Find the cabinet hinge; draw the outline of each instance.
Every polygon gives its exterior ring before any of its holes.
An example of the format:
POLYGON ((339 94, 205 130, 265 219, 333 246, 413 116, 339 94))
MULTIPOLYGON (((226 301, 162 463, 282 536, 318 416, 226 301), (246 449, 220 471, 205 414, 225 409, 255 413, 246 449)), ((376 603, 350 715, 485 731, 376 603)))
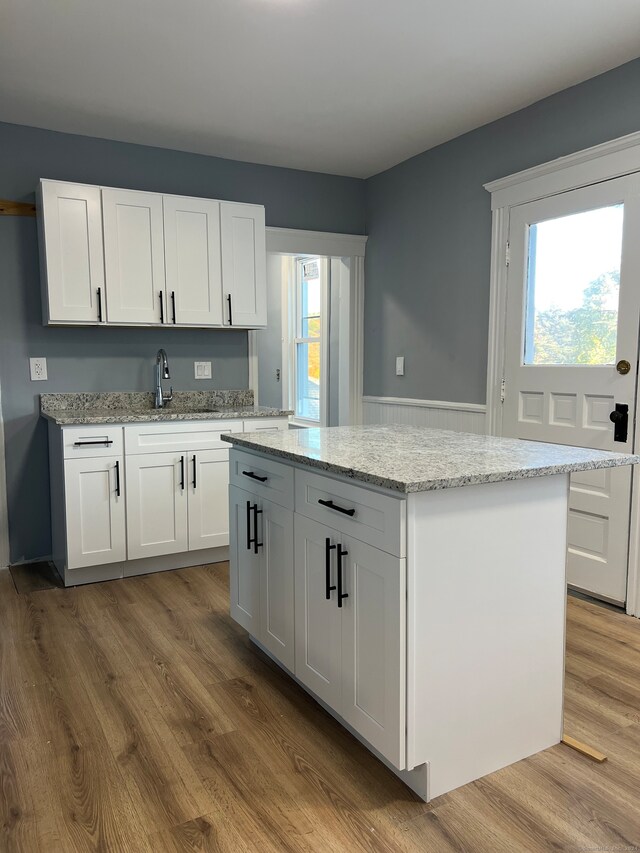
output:
POLYGON ((500 402, 504 404, 506 393, 506 382, 504 378, 501 379, 500 390, 500 402))
POLYGON ((509 268, 510 262, 510 244, 511 243, 507 242, 505 248, 505 266, 509 268))

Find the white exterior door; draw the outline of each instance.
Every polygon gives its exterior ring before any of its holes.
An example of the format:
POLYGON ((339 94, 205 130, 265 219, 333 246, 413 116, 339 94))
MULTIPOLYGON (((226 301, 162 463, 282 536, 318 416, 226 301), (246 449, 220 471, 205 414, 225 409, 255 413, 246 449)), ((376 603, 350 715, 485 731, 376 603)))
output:
POLYGON ((187 510, 186 454, 172 453, 130 455, 126 461, 127 509, 127 530, 128 556, 130 560, 188 551, 187 510))
POLYGON ((122 458, 102 458, 67 459, 64 464, 65 484, 65 513, 67 528, 67 568, 72 569, 124 561, 126 557, 125 506, 122 458))
POLYGON ((295 536, 295 675, 320 698, 340 713, 342 692, 341 655, 342 609, 337 607, 336 584, 337 571, 336 547, 341 535, 326 526, 296 514, 295 536))
POLYGON ((254 328, 267 325, 266 290, 266 244, 264 207, 221 202, 220 206, 222 254, 222 273, 224 300, 223 315, 225 325, 254 328))
POLYGON ((233 619, 243 627, 253 636, 260 637, 260 548, 256 548, 253 539, 253 532, 255 528, 255 515, 253 508, 259 500, 256 496, 235 486, 230 486, 229 491, 230 519, 230 613, 233 619))
POLYGON ((260 639, 267 649, 293 673, 295 665, 294 625, 293 512, 269 501, 262 499, 258 502, 263 513, 258 517, 258 527, 257 534, 262 544, 260 574, 260 639))
POLYGON ((405 618, 405 561, 349 537, 341 536, 338 540, 338 569, 342 574, 338 585, 348 597, 342 600, 342 717, 396 767, 405 767, 405 683, 406 679, 405 650, 406 625, 405 618))
MULTIPOLYGON (((640 178, 630 176, 511 208, 509 230, 510 252, 507 301, 503 435, 624 452, 632 452, 640 306, 640 239, 640 178), (618 410, 621 421, 617 430, 609 416, 618 410), (624 409, 628 412, 628 430, 624 430, 624 409)), ((569 516, 568 582, 574 587, 621 604, 626 597, 631 476, 631 467, 573 475, 572 479, 569 516)))
POLYGON ((43 270, 46 270, 48 295, 48 322, 83 323, 98 323, 105 319, 104 306, 104 262, 102 236, 102 217, 100 191, 99 187, 44 181, 41 185, 41 204, 39 224, 41 229, 42 253, 44 257, 43 270))
POLYGON ((224 449, 195 452, 188 455, 188 484, 189 550, 225 546, 229 544, 229 503, 228 496, 229 474, 229 451, 224 449))
POLYGON ((185 325, 206 326, 222 326, 222 284, 220 230, 220 202, 204 199, 163 196, 166 287, 169 311, 168 322, 185 325))
POLYGON ((102 196, 106 285, 107 289, 107 316, 110 323, 158 324, 168 321, 164 265, 162 195, 114 189, 102 189, 102 196))

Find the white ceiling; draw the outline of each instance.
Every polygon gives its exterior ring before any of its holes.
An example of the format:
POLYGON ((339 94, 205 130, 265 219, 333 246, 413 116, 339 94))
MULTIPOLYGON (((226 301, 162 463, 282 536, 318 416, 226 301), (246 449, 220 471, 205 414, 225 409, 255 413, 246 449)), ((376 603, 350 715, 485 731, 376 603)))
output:
POLYGON ((0 0, 0 119, 16 123, 262 163, 362 177, 370 176, 418 153, 566 87, 628 61, 640 54, 640 3, 636 0, 483 0, 137 0, 0 0))

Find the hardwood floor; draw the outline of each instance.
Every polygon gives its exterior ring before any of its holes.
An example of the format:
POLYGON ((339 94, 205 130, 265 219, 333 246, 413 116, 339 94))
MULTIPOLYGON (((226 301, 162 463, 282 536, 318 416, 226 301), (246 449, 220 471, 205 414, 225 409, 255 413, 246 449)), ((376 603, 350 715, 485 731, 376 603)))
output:
POLYGON ((0 572, 0 851, 34 852, 114 851, 118 853, 182 853, 186 851, 460 851, 640 850, 640 621, 569 598, 565 728, 568 733, 607 752, 609 760, 600 766, 560 745, 425 805, 252 645, 228 615, 227 565, 220 564, 65 590, 56 588, 18 596, 8 572, 0 572))

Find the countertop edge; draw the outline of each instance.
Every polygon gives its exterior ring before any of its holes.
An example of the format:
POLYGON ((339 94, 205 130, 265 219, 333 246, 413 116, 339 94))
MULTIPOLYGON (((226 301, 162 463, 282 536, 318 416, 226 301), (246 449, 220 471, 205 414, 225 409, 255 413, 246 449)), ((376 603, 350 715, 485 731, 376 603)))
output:
POLYGON ((218 412, 189 413, 171 412, 159 415, 155 411, 147 414, 143 412, 122 416, 96 415, 97 416, 75 415, 68 410, 62 410, 51 412, 40 410, 39 415, 46 420, 58 426, 109 425, 140 423, 162 423, 182 421, 250 420, 268 418, 285 418, 291 415, 292 411, 276 410, 271 411, 251 412, 245 412, 234 410, 218 412))

